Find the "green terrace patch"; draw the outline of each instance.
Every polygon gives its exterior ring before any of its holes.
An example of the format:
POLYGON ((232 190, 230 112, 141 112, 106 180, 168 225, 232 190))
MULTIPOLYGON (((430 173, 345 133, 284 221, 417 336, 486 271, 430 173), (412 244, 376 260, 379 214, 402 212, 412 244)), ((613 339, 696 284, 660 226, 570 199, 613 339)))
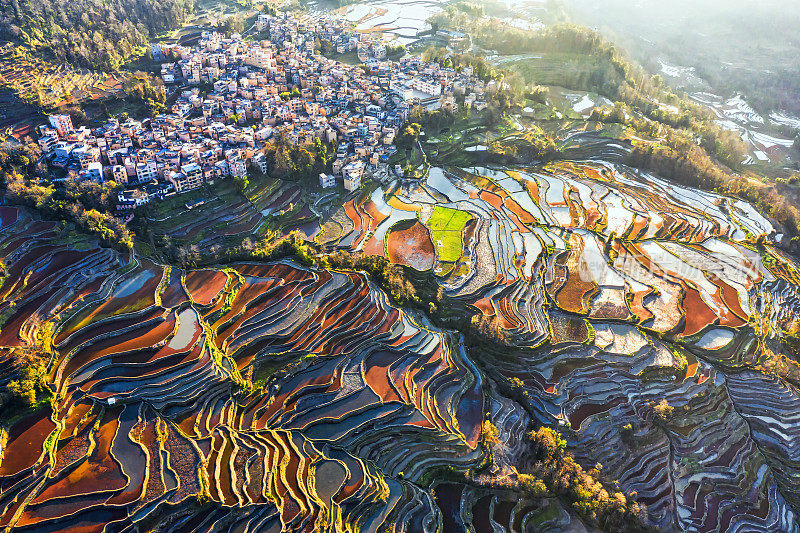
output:
POLYGON ((428 226, 431 231, 431 236, 438 254, 439 260, 445 262, 452 262, 456 261, 461 257, 463 248, 462 233, 468 222, 473 219, 472 215, 466 212, 439 206, 436 206, 428 222, 428 226))

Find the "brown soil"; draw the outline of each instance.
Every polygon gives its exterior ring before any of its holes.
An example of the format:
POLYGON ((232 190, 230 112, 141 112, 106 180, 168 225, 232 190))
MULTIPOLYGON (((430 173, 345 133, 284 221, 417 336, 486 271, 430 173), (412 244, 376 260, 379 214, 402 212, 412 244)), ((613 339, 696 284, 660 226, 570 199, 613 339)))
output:
POLYGON ((405 265, 420 271, 428 271, 433 267, 435 256, 434 247, 429 234, 427 228, 416 221, 412 226, 404 230, 390 231, 387 235, 387 247, 389 259, 392 263, 405 265))
POLYGON ((685 313, 685 325, 682 334, 684 336, 694 335, 713 322, 717 317, 715 313, 705 303, 696 289, 686 286, 685 295, 681 304, 685 313))
POLYGON ((198 271, 190 271, 185 273, 184 283, 189 294, 193 301, 200 305, 209 305, 224 287, 227 282, 228 278, 226 273, 220 271, 204 270, 198 271))

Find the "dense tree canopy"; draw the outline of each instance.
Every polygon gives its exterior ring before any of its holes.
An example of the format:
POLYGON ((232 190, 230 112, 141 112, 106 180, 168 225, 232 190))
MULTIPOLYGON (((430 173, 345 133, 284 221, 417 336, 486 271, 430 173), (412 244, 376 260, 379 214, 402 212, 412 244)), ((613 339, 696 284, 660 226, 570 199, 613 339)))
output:
POLYGON ((46 53, 56 60, 69 61, 83 67, 95 67, 107 70, 115 70, 139 47, 146 45, 148 41, 163 31, 173 28, 183 22, 193 9, 193 0, 0 0, 0 33, 3 37, 26 45, 46 53))
POLYGON ((316 137, 313 142, 306 142, 300 145, 291 143, 288 138, 282 135, 278 135, 266 143, 266 156, 271 175, 284 179, 294 181, 302 179, 314 179, 320 172, 330 172, 329 165, 333 156, 333 148, 316 137))
POLYGON ((123 222, 114 217, 112 213, 115 208, 117 191, 120 185, 112 181, 101 184, 90 182, 81 182, 65 181, 56 185, 44 178, 46 175, 36 163, 41 153, 36 143, 24 147, 0 146, 0 184, 6 203, 13 205, 22 205, 38 209, 45 217, 71 222, 88 233, 98 236, 105 244, 126 250, 133 246, 133 237, 123 222))

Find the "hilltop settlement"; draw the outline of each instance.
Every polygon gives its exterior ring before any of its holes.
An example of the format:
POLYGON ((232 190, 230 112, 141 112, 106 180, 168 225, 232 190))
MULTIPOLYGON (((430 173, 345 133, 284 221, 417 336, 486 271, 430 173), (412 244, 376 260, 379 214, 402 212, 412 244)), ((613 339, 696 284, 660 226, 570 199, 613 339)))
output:
POLYGON ((161 63, 161 79, 176 99, 165 111, 151 119, 118 121, 112 118, 100 128, 74 127, 69 115, 51 115, 48 125, 40 126, 40 143, 49 165, 69 180, 114 181, 125 186, 119 193, 119 213, 226 178, 246 176, 253 168, 268 173, 267 146, 272 138, 295 145, 323 143, 333 147, 325 172, 319 175, 320 188, 335 187, 340 182, 348 192, 358 190, 364 178, 387 172, 403 173, 399 164, 389 169, 390 157, 397 151, 394 142, 415 104, 428 109, 448 108, 455 111, 459 104, 481 110, 487 93, 497 89, 495 81, 483 82, 467 67, 458 71, 408 56, 396 61, 386 60, 386 45, 379 39, 353 31, 347 23, 334 18, 260 15, 257 22, 258 35, 269 39, 247 41, 237 34, 226 37, 214 31, 204 31, 195 46, 152 44, 152 57, 161 63), (338 53, 356 52, 363 65, 351 66, 321 55, 322 46, 338 53))

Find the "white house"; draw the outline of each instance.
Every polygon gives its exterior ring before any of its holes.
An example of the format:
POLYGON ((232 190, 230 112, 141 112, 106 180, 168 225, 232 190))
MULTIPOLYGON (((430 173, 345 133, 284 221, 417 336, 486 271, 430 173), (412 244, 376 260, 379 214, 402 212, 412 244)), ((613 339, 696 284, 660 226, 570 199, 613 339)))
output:
POLYGON ((412 82, 412 87, 417 90, 421 92, 435 96, 441 95, 442 91, 442 87, 437 81, 430 79, 418 78, 414 78, 412 82))
POLYGON ((346 165, 342 170, 344 177, 344 185, 345 189, 351 192, 360 189, 363 172, 365 166, 363 161, 356 160, 346 165))
POLYGON ((40 138, 38 142, 44 153, 48 154, 54 151, 58 142, 58 137, 54 131, 52 134, 48 134, 40 138))
POLYGON ((158 177, 157 166, 154 161, 149 161, 145 162, 136 164, 136 171, 137 179, 139 183, 144 183, 152 181, 156 181, 158 177))
POLYGON ((252 159, 253 164, 255 165, 260 169, 262 173, 266 174, 268 169, 267 159, 265 155, 262 153, 254 156, 252 159))
POLYGON ((336 181, 334 175, 330 174, 321 173, 319 176, 320 186, 322 188, 331 188, 336 186, 336 181))
POLYGON ((86 174, 87 178, 94 182, 101 183, 103 182, 103 165, 99 162, 89 162, 86 169, 86 174))
POLYGON ((246 164, 244 159, 237 159, 230 164, 230 171, 232 176, 237 177, 246 176, 246 164))
POLYGON ((118 192, 118 201, 122 204, 127 204, 136 207, 149 203, 150 199, 146 192, 139 189, 131 189, 118 192))

